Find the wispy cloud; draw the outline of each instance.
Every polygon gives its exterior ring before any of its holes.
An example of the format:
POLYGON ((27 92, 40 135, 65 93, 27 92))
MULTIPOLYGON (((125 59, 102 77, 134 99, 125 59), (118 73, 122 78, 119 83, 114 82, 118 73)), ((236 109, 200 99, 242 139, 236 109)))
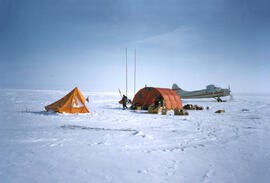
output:
POLYGON ((192 47, 192 46, 197 44, 203 39, 193 26, 179 26, 179 27, 168 32, 157 35, 152 36, 141 40, 136 41, 135 43, 139 45, 142 45, 150 47, 151 46, 158 45, 161 47, 173 48, 180 49, 184 49, 192 47))

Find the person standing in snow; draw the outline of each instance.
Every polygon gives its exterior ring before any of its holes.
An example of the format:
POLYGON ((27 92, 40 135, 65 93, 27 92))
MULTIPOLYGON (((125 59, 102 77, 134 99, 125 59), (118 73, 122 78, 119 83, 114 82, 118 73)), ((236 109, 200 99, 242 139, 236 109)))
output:
POLYGON ((164 103, 164 98, 161 96, 159 96, 160 104, 161 107, 164 107, 165 101, 164 103))
POLYGON ((154 108, 160 107, 159 106, 160 103, 159 98, 156 98, 154 102, 154 108))
POLYGON ((123 110, 127 109, 127 103, 128 99, 127 96, 123 95, 122 99, 123 105, 123 110))
POLYGON ((157 96, 159 97, 156 97, 154 104, 155 104, 155 108, 159 107, 163 107, 164 103, 164 100, 162 96, 157 96))

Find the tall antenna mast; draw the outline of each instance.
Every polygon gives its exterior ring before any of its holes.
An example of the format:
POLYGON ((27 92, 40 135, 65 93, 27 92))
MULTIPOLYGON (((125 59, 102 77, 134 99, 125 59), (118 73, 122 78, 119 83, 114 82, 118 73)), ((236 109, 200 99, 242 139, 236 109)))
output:
POLYGON ((128 91, 128 73, 127 60, 127 47, 126 49, 126 96, 129 96, 127 95, 128 91))
POLYGON ((136 89, 136 50, 135 48, 134 57, 134 95, 135 97, 136 89))

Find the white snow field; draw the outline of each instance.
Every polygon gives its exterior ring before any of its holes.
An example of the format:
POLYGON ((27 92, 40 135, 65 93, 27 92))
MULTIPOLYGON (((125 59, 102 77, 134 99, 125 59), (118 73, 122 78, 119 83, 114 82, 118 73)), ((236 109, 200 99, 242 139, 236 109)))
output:
POLYGON ((207 182, 218 183, 270 183, 270 96, 234 95, 234 100, 222 103, 218 103, 211 99, 203 100, 184 100, 183 104, 190 103, 206 107, 210 105, 210 110, 196 111, 189 111, 189 116, 160 115, 148 114, 144 111, 133 111, 129 110, 123 111, 118 103, 121 97, 116 93, 93 93, 82 91, 85 96, 90 96, 90 101, 87 105, 92 114, 58 114, 45 112, 44 106, 49 104, 66 95, 69 91, 20 90, 14 90, 0 89, 0 182, 9 183, 24 183, 73 182, 138 183, 142 182, 197 183, 207 182), (219 109, 225 109, 226 113, 220 114, 213 113, 219 109))

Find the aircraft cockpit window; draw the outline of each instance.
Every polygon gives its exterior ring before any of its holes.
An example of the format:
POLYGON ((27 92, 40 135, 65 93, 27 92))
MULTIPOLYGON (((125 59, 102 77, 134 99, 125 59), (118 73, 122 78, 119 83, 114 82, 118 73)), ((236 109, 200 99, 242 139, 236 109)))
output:
POLYGON ((215 89, 215 86, 213 85, 207 85, 206 88, 207 90, 211 90, 215 89))

